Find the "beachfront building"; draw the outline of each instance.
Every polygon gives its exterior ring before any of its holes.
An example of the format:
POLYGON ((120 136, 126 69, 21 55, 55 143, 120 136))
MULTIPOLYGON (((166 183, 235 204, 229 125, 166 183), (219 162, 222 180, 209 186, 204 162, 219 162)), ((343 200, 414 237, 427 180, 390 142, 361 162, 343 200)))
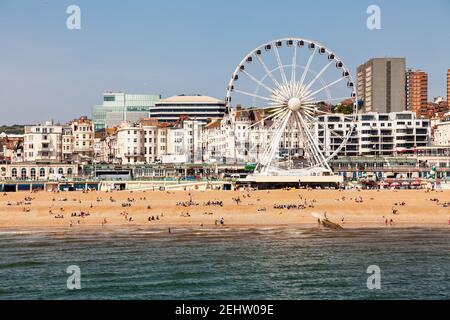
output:
POLYGON ((65 125, 67 126, 63 126, 62 133, 62 161, 65 162, 71 162, 73 158, 73 140, 74 140, 72 128, 70 125, 65 125))
POLYGON ((94 130, 93 121, 84 116, 70 122, 70 126, 72 133, 72 143, 73 161, 79 163, 88 162, 92 161, 94 154, 94 150, 93 146, 94 142, 94 130))
POLYGON ((169 131, 168 141, 170 141, 169 146, 168 155, 186 155, 186 162, 191 163, 202 163, 204 159, 204 155, 205 151, 203 145, 202 134, 205 123, 199 120, 186 119, 180 122, 169 131))
POLYGON ((115 162, 121 163, 116 161, 115 152, 117 149, 117 128, 115 127, 113 128, 109 128, 103 133, 96 133, 96 137, 94 139, 94 163, 111 164, 115 162))
POLYGON ((210 118, 222 118, 226 112, 226 105, 225 101, 207 96, 199 95, 187 95, 184 94, 175 96, 159 100, 151 110, 150 116, 153 118, 157 118, 160 122, 177 122, 181 117, 186 117, 206 123, 210 118))
POLYGON ((273 132, 269 131, 270 123, 266 123, 251 127, 255 122, 259 120, 258 113, 246 111, 240 108, 231 111, 223 120, 216 119, 205 126, 203 137, 205 152, 207 161, 216 162, 223 164, 231 164, 252 162, 256 162, 263 154, 273 132))
MULTIPOLYGON (((320 116, 315 128, 315 138, 319 141, 319 145, 326 155, 329 156, 338 151, 337 156, 353 156, 376 155, 388 156, 414 154, 417 147, 429 146, 431 139, 430 119, 417 119, 415 112, 404 112, 392 113, 368 113, 358 115, 354 127, 343 114, 320 116), (343 138, 352 132, 344 148, 338 150, 343 138)), ((205 128, 203 136, 204 144, 208 161, 214 161, 224 163, 241 163, 258 162, 267 147, 273 133, 270 127, 272 121, 267 121, 263 124, 254 125, 262 115, 238 109, 222 120, 217 120, 208 124, 205 128)), ((278 158, 302 155, 302 142, 298 140, 299 135, 296 129, 286 130, 280 143, 278 158)))
POLYGON ((450 146, 450 121, 439 122, 435 127, 434 132, 434 138, 433 145, 438 146, 450 146))
POLYGON ((40 125, 25 126, 24 141, 24 162, 60 162, 62 161, 62 135, 63 127, 62 125, 53 123, 53 121, 46 121, 44 124, 40 125))
POLYGON ((93 161, 94 151, 93 145, 94 139, 93 122, 85 116, 72 121, 66 125, 54 124, 53 121, 48 121, 42 125, 25 126, 24 143, 24 162, 51 162, 56 163, 60 162, 71 163, 76 163, 80 164, 93 161))
MULTIPOLYGON (((196 120, 184 119, 172 124, 158 122, 157 119, 149 118, 147 119, 141 119, 138 123, 122 122, 113 135, 116 141, 113 153, 117 163, 126 164, 149 164, 161 162, 170 162, 171 157, 176 156, 183 156, 183 162, 201 162, 203 153, 202 134, 204 122, 196 120)), ((101 153, 102 146, 96 147, 101 153)), ((98 157, 104 159, 107 158, 103 155, 98 157)), ((181 158, 176 157, 178 162, 181 158)))
POLYGON ((140 125, 136 124, 132 124, 128 122, 124 121, 118 128, 117 133, 117 143, 116 147, 115 156, 120 159, 122 164, 143 164, 145 160, 144 145, 144 131, 140 125))
POLYGON ((160 127, 157 119, 152 119, 149 118, 145 119, 141 119, 140 124, 144 132, 144 142, 143 140, 144 145, 145 163, 154 163, 157 161, 159 152, 158 148, 158 131, 160 127))
POLYGON ((142 94, 129 94, 121 92, 107 92, 103 94, 103 104, 94 106, 92 110, 92 117, 95 131, 98 131, 113 127, 118 126, 124 121, 128 121, 132 123, 136 123, 142 118, 146 118, 150 117, 150 112, 154 107, 156 102, 160 100, 161 96, 157 94, 146 95, 142 94))
MULTIPOLYGON (((264 122, 257 123, 265 117, 262 112, 249 111, 239 107, 232 110, 222 119, 215 119, 206 125, 203 132, 203 140, 206 161, 218 162, 224 164, 230 164, 256 162, 262 157, 271 140, 275 130, 271 129, 272 121, 270 120, 264 122)), ((297 131, 293 129, 285 132, 280 142, 279 153, 280 157, 288 157, 300 154, 302 145, 297 131)))
POLYGON ((0 164, 1 180, 9 180, 32 181, 58 180, 63 179, 68 179, 78 177, 78 166, 73 164, 59 163, 43 163, 34 162, 30 163, 22 163, 0 164))
POLYGON ((20 134, 7 134, 3 132, 0 135, 0 162, 23 162, 23 149, 24 135, 20 134))
MULTIPOLYGON (((339 152, 338 156, 357 156, 374 155, 389 156, 407 154, 414 154, 418 147, 424 147, 430 145, 431 139, 431 133, 430 120, 426 119, 418 119, 415 112, 404 111, 406 112, 384 113, 368 113, 358 115, 355 128, 345 147, 339 152)), ((328 155, 336 151, 340 144, 339 137, 343 131, 346 135, 351 128, 343 115, 335 114, 337 115, 328 115, 319 117, 319 123, 317 127, 317 135, 320 143, 328 155)))

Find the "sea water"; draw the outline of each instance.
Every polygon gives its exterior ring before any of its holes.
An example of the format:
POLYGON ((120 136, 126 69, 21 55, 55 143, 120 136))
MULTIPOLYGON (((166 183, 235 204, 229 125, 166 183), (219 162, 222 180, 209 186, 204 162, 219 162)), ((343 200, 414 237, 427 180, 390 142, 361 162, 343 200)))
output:
POLYGON ((172 229, 170 234, 167 229, 151 229, 134 227, 119 229, 105 228, 91 230, 71 229, 42 230, 38 229, 16 230, 0 230, 0 299, 450 299, 450 229, 362 229, 335 231, 290 227, 233 229, 223 228, 201 229, 172 229), (379 266, 381 289, 368 289, 367 280, 373 274, 367 273, 369 266, 379 266), (71 265, 80 268, 80 289, 68 290, 68 278, 74 276, 66 271, 71 265))

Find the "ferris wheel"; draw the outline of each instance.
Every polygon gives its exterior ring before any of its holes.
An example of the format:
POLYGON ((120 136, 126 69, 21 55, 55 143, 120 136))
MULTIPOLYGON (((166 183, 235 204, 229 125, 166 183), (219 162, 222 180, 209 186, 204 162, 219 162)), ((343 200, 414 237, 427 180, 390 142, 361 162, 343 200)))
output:
POLYGON ((329 161, 345 148, 352 134, 357 119, 357 96, 353 79, 344 62, 332 51, 318 42, 300 38, 283 38, 266 43, 251 51, 237 66, 228 85, 226 101, 230 112, 239 110, 253 113, 257 116, 247 128, 246 137, 236 137, 236 146, 246 155, 251 157, 257 164, 255 173, 268 174, 274 171, 292 172, 296 170, 307 171, 322 169, 331 172, 329 161))

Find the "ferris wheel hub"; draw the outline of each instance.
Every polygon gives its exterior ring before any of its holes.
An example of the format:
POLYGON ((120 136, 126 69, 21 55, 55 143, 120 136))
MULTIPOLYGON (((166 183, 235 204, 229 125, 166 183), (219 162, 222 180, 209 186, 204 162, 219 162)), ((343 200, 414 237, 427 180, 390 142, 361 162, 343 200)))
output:
POLYGON ((292 111, 298 111, 301 107, 302 103, 300 99, 297 97, 292 97, 288 102, 288 108, 292 111))

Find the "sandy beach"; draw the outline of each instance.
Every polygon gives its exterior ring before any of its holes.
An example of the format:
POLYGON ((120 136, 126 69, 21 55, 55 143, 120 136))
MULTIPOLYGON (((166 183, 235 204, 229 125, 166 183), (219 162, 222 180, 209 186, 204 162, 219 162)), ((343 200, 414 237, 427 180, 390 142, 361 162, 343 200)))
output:
POLYGON ((160 228, 195 227, 254 227, 296 225, 300 227, 318 227, 317 215, 325 214, 328 219, 341 225, 345 228, 441 227, 450 227, 450 191, 428 192, 424 190, 368 191, 348 190, 344 191, 330 190, 282 190, 278 191, 178 191, 173 192, 161 191, 84 192, 67 192, 53 193, 45 192, 31 193, 25 192, 0 194, 0 228, 55 227, 70 227, 74 228, 112 226, 127 226, 131 225, 160 228))

